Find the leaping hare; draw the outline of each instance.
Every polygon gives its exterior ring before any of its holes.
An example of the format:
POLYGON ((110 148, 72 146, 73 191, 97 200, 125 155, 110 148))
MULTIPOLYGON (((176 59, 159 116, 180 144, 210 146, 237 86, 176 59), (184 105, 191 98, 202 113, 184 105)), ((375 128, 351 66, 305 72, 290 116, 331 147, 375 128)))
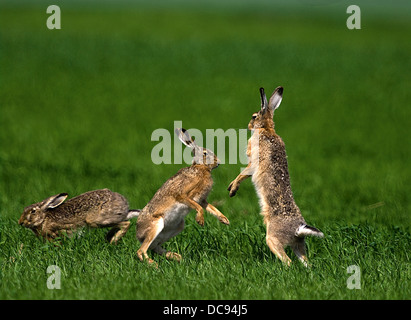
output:
POLYGON ((302 263, 307 267, 307 260, 304 238, 309 235, 323 237, 323 233, 317 229, 307 225, 299 209, 294 200, 290 184, 287 159, 284 142, 275 132, 273 118, 274 110, 278 108, 282 100, 283 88, 277 87, 268 102, 263 88, 260 88, 261 102, 261 110, 253 114, 251 120, 248 125, 248 129, 254 131, 248 142, 247 153, 249 160, 247 167, 232 181, 228 188, 230 197, 234 196, 239 188, 240 183, 245 179, 251 176, 259 199, 261 210, 267 230, 266 235, 266 241, 270 249, 283 263, 290 265, 291 260, 283 249, 289 245, 302 263))
POLYGON ((163 243, 180 233, 184 228, 184 219, 191 209, 197 210, 196 220, 200 225, 204 226, 204 217, 203 209, 215 216, 221 222, 225 224, 229 224, 229 220, 216 208, 207 202, 207 198, 213 186, 213 182, 211 174, 211 170, 218 166, 220 162, 213 152, 197 145, 185 129, 176 129, 175 131, 182 143, 192 149, 193 159, 192 165, 181 169, 161 186, 147 205, 142 210, 137 221, 137 237, 141 244, 137 254, 141 261, 147 259, 150 264, 156 263, 146 255, 148 249, 152 250, 158 254, 165 255, 167 259, 181 260, 181 255, 177 253, 167 251, 161 247, 163 243))
POLYGON ((38 236, 50 240, 64 234, 71 235, 74 231, 86 226, 94 228, 107 227, 113 227, 107 235, 107 240, 111 243, 116 243, 119 239, 125 235, 130 225, 129 219, 139 215, 139 210, 129 210, 129 206, 127 201, 122 195, 103 188, 102 190, 89 191, 64 202, 69 195, 66 193, 61 193, 57 195, 49 197, 41 202, 26 207, 18 222, 19 224, 32 230, 38 236))

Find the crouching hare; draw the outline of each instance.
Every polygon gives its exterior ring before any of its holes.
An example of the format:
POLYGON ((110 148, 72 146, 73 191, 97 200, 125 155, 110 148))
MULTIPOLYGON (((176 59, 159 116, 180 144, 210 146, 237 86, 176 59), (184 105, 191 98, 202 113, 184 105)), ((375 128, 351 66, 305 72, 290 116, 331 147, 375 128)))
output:
POLYGON ((229 224, 229 220, 216 208, 207 202, 207 198, 213 186, 213 182, 211 174, 211 170, 217 167, 220 162, 213 152, 197 145, 185 129, 176 129, 176 133, 182 143, 192 149, 193 159, 192 165, 181 169, 164 183, 149 202, 142 210, 137 221, 137 237, 142 245, 136 253, 142 262, 145 258, 151 264, 157 265, 153 260, 148 257, 147 250, 149 249, 160 255, 165 255, 167 259, 181 260, 181 255, 177 253, 167 251, 161 247, 162 244, 180 233, 184 228, 185 223, 184 219, 191 209, 196 210, 196 222, 203 226, 204 222, 203 209, 215 216, 218 220, 224 224, 229 224))
POLYGON ((64 234, 70 235, 75 231, 83 227, 101 228, 106 227, 114 227, 107 233, 107 240, 111 243, 117 243, 118 240, 125 235, 130 225, 129 219, 139 215, 140 210, 129 210, 129 206, 127 201, 122 195, 106 189, 87 192, 64 202, 68 196, 66 192, 48 198, 38 203, 26 207, 18 222, 21 225, 32 230, 38 236, 50 240, 64 234))
POLYGON ((305 237, 310 235, 323 237, 323 233, 317 229, 307 225, 299 209, 294 200, 290 184, 287 159, 284 142, 275 132, 273 118, 274 110, 278 108, 282 100, 283 88, 277 87, 268 102, 263 88, 260 89, 261 101, 261 110, 253 114, 251 120, 248 125, 248 129, 254 131, 248 142, 247 153, 249 160, 247 167, 232 181, 228 188, 230 197, 234 196, 243 180, 251 176, 259 199, 261 210, 266 226, 266 241, 270 249, 283 263, 290 265, 291 261, 284 250, 285 246, 290 246, 301 262, 307 267, 307 261, 305 245, 305 237))

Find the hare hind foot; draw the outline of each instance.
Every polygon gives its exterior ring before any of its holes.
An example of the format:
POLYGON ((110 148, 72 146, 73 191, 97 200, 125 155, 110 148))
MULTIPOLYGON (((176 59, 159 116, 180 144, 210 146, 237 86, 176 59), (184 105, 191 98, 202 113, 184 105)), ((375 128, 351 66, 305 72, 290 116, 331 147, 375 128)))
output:
POLYGON ((182 256, 179 254, 175 252, 169 251, 164 250, 160 245, 155 248, 152 250, 156 253, 162 256, 164 256, 169 260, 174 260, 178 262, 179 262, 182 260, 182 256))
POLYGON ((137 251, 137 255, 141 262, 147 261, 149 265, 151 265, 157 268, 158 268, 158 264, 148 256, 146 252, 142 252, 140 249, 137 251))
POLYGON ((116 226, 111 229, 110 230, 107 234, 106 237, 107 241, 111 244, 117 244, 118 240, 120 240, 127 232, 130 226, 130 221, 123 221, 116 226))
POLYGON ((272 252, 282 261, 285 265, 290 266, 291 262, 291 260, 287 255, 282 244, 276 239, 271 237, 267 237, 266 240, 267 244, 272 252))
POLYGON ((169 260, 174 260, 178 262, 180 262, 182 260, 182 256, 179 254, 174 252, 168 251, 165 255, 165 257, 169 260))

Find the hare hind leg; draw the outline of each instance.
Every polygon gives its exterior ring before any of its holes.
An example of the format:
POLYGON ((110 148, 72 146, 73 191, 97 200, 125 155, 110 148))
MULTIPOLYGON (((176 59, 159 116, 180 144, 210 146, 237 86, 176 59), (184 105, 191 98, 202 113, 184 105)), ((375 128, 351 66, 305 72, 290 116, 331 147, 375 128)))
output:
POLYGON ((267 234, 266 240, 267 244, 270 249, 282 262, 288 266, 290 266, 291 262, 291 260, 287 255, 284 249, 284 247, 282 243, 276 238, 267 234))
POLYGON ((130 226, 130 221, 123 221, 119 223, 111 229, 110 230, 107 235, 106 238, 109 243, 113 243, 116 244, 127 232, 130 226))
POLYGON ((161 231, 163 230, 164 226, 164 218, 160 218, 155 221, 152 224, 146 235, 143 240, 141 245, 137 253, 138 258, 143 262, 146 258, 150 264, 156 263, 153 260, 148 257, 147 252, 147 251, 151 244, 161 231))
POLYGON ((305 267, 309 267, 308 260, 306 254, 305 242, 304 239, 298 239, 298 241, 291 245, 291 247, 293 251, 298 258, 304 265, 305 267))
MULTIPOLYGON (((162 247, 160 242, 153 250, 155 252, 160 255, 165 255, 166 259, 170 260, 174 260, 178 262, 182 261, 182 256, 176 252, 168 251, 163 248, 162 247)), ((182 232, 184 228, 185 224, 184 218, 177 226, 176 229, 171 232, 168 233, 167 239, 163 239, 162 242, 163 243, 167 241, 182 232)))
POLYGON ((86 218, 86 223, 89 227, 94 228, 101 228, 112 227, 106 236, 107 241, 111 243, 117 243, 118 240, 125 235, 130 226, 130 222, 124 219, 123 211, 95 210, 95 211, 90 213, 86 218))

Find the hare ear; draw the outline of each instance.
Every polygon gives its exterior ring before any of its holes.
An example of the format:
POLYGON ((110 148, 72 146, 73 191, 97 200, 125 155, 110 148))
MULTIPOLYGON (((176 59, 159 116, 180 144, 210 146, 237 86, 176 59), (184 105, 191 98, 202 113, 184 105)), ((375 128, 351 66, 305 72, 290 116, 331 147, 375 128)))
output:
POLYGON ((282 100, 283 91, 283 87, 280 86, 276 88, 271 97, 269 101, 268 106, 269 110, 273 113, 280 105, 282 100))
POLYGON ((45 200, 43 206, 42 204, 42 209, 50 209, 55 208, 60 205, 65 201, 68 196, 68 194, 66 193, 60 193, 60 194, 50 197, 45 200))
POLYGON ((265 112, 268 106, 268 104, 264 89, 265 88, 260 88, 261 105, 261 110, 263 110, 265 112))
POLYGON ((184 128, 177 128, 176 130, 175 128, 175 133, 176 133, 180 141, 187 146, 193 149, 196 147, 194 140, 184 128))

